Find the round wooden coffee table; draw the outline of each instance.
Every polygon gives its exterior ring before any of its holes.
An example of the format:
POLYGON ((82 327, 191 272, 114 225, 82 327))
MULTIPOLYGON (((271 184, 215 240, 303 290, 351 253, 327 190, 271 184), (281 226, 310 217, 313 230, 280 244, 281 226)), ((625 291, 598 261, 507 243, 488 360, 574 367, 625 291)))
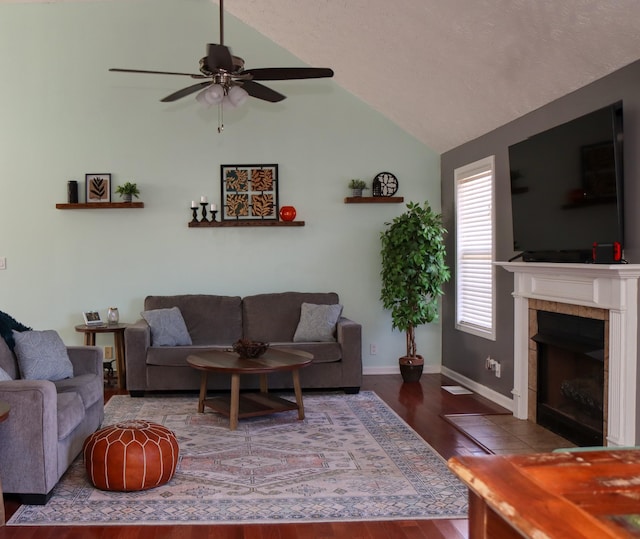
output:
POLYGON ((188 356, 187 362, 194 368, 202 371, 198 408, 198 412, 203 413, 205 405, 230 418, 230 430, 237 430, 238 419, 269 414, 289 410, 298 410, 298 419, 304 419, 304 409, 299 376, 299 369, 309 365, 313 359, 312 354, 299 350, 273 347, 268 349, 261 357, 254 359, 240 359, 236 352, 224 350, 214 350, 188 356), (268 393, 267 374, 289 370, 292 374, 296 403, 287 400, 268 393), (207 376, 209 372, 224 373, 231 375, 231 392, 230 399, 225 397, 207 398, 207 376), (260 375, 260 392, 240 394, 240 375, 255 374, 260 375))

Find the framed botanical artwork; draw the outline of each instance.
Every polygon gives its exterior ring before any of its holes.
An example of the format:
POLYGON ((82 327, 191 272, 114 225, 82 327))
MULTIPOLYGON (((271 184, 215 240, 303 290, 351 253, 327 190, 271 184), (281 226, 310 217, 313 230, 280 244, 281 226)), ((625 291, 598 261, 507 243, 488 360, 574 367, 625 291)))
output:
POLYGON ((221 220, 277 220, 279 211, 278 204, 278 164, 273 164, 259 165, 221 165, 221 220))
POLYGON ((111 202, 111 174, 85 174, 86 182, 86 203, 107 203, 111 202))

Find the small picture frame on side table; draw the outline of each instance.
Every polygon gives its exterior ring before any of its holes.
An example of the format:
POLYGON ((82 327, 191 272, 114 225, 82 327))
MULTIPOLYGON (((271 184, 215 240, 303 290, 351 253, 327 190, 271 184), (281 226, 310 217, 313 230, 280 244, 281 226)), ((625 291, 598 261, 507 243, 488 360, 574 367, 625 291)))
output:
POLYGON ((98 326, 105 325, 100 316, 99 312, 95 311, 84 311, 83 314, 85 325, 90 326, 98 326))
POLYGON ((111 174, 85 174, 86 184, 86 203, 111 203, 111 174))

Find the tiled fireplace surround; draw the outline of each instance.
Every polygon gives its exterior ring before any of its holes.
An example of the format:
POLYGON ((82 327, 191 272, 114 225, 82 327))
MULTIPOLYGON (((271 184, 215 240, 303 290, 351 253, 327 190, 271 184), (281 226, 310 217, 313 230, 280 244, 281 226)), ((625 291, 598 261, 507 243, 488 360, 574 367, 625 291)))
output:
POLYGON ((500 266, 514 274, 514 368, 513 411, 515 418, 535 420, 537 354, 534 343, 530 340, 536 329, 536 310, 545 310, 605 320, 605 421, 606 445, 613 446, 637 445, 638 419, 637 401, 638 397, 638 279, 640 275, 640 265, 610 265, 549 263, 499 262, 500 266))

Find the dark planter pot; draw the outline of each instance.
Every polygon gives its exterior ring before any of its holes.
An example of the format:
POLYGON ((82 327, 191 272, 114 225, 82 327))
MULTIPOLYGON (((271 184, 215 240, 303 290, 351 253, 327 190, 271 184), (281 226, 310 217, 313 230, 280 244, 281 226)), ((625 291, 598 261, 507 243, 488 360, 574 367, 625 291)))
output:
POLYGON ((400 370, 402 376, 403 382, 407 383, 418 382, 420 379, 423 372, 424 364, 423 358, 420 356, 413 358, 405 357, 400 358, 399 362, 400 370))

